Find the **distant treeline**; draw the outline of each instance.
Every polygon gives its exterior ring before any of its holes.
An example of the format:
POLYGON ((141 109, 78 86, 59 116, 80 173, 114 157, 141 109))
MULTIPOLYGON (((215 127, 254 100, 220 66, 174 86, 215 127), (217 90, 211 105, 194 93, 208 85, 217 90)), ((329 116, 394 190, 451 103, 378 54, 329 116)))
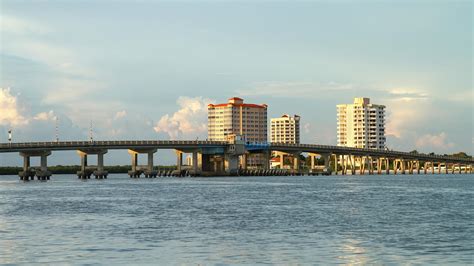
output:
MULTIPOLYGON (((48 166, 48 170, 55 174, 74 174, 82 168, 78 165, 62 166, 64 165, 58 165, 56 166, 48 166)), ((129 173, 127 172, 132 169, 130 165, 117 165, 115 166, 105 166, 104 169, 110 173, 129 173)), ((16 175, 24 169, 21 167, 0 167, 0 175, 16 175)), ((171 170, 176 169, 176 166, 155 166, 154 168, 158 170, 171 170)))

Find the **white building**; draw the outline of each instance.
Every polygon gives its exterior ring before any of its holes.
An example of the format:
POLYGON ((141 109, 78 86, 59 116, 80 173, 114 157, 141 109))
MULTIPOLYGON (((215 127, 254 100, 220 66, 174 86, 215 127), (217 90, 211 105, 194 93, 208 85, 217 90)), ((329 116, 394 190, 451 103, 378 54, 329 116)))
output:
POLYGON ((355 98, 353 104, 345 104, 337 105, 337 114, 338 118, 337 123, 337 136, 338 146, 342 146, 362 148, 384 149, 386 140, 385 135, 385 106, 381 105, 371 104, 369 98, 355 98))
POLYGON ((300 116, 296 115, 292 117, 286 114, 279 118, 271 118, 271 142, 298 144, 300 143, 300 116))

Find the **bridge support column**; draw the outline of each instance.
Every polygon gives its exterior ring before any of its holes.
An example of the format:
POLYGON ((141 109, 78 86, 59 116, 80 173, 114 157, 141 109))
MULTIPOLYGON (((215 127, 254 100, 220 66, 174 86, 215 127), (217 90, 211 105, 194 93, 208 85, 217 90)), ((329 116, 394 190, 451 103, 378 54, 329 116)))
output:
POLYGON ((271 156, 271 152, 268 150, 267 150, 263 152, 263 158, 264 164, 263 166, 264 170, 270 170, 270 164, 271 156))
POLYGON ((346 175, 347 166, 346 164, 345 155, 341 155, 340 157, 341 161, 341 175, 346 175))
POLYGON ((280 161, 280 169, 284 169, 284 153, 277 153, 279 157, 280 161))
POLYGON ((30 168, 30 156, 25 154, 20 153, 23 157, 23 171, 19 172, 19 174, 20 180, 27 181, 31 178, 32 181, 34 178, 35 173, 30 168))
POLYGON ((429 164, 431 164, 431 174, 434 174, 435 172, 434 166, 434 162, 433 161, 429 164))
POLYGON ((107 178, 108 172, 104 170, 104 155, 108 151, 105 149, 94 149, 82 149, 77 151, 81 159, 81 170, 77 172, 78 178, 83 179, 89 179, 93 173, 96 179, 100 179, 107 178), (88 167, 88 155, 97 154, 97 166, 88 167))
POLYGON ((351 175, 355 175, 355 166, 354 161, 355 159, 353 155, 349 155, 348 159, 350 164, 351 170, 350 168, 351 172, 351 175))
POLYGON ((413 164, 414 164, 413 160, 410 160, 409 163, 409 174, 412 175, 413 173, 413 167, 414 169, 413 164))
POLYGON ((338 175, 338 155, 336 154, 334 154, 334 169, 335 175, 338 175))
POLYGON ((459 174, 463 173, 462 172, 462 165, 460 164, 458 164, 459 168, 459 174))
POLYGON ((299 174, 300 166, 300 153, 296 153, 294 154, 293 155, 293 169, 295 174, 299 174))
POLYGON ((371 156, 369 157, 368 158, 368 165, 369 163, 368 168, 369 175, 373 175, 373 160, 371 156))
POLYGON ((27 181, 32 179, 33 181, 35 174, 38 180, 49 180, 51 176, 51 172, 47 170, 47 156, 51 155, 51 151, 23 151, 19 153, 24 159, 23 166, 23 170, 19 174, 20 180, 27 181), (33 171, 30 166, 30 157, 40 157, 40 167, 33 171))
POLYGON ((196 176, 200 175, 198 159, 198 152, 196 151, 195 150, 192 154, 192 163, 193 171, 192 175, 196 176))
POLYGON ((310 154, 309 157, 310 155, 310 168, 312 171, 315 167, 315 155, 310 154))
POLYGON ((365 156, 361 156, 360 159, 359 173, 360 175, 364 175, 365 173, 366 158, 365 156))
POLYGON ((145 177, 149 178, 158 176, 158 171, 154 170, 154 153, 158 150, 155 148, 136 148, 130 149, 128 151, 131 157, 131 170, 127 174, 132 178, 140 178, 141 174, 143 173, 145 177), (147 154, 147 164, 139 166, 138 162, 138 158, 139 154, 147 154))
POLYGON ((382 174, 382 158, 378 158, 376 159, 377 163, 377 174, 380 175, 382 174))
POLYGON ((80 152, 79 155, 81 159, 81 173, 78 173, 78 178, 84 179, 91 178, 89 177, 91 176, 86 174, 87 164, 87 155, 88 154, 80 152))
POLYGON ((445 174, 449 174, 449 166, 447 162, 444 163, 445 167, 445 174))
POLYGON ((182 169, 182 167, 183 153, 180 151, 176 151, 177 159, 177 169, 180 173, 182 169))
MULTIPOLYGON (((241 156, 241 162, 242 166, 241 167, 243 170, 247 170, 247 168, 248 154, 246 153, 242 155, 241 156)), ((281 168, 281 165, 280 166, 281 168)))
MULTIPOLYGON (((328 171, 330 174, 331 172, 330 165, 330 161, 331 155, 329 154, 325 154, 323 155, 324 161, 324 166, 327 172, 328 171)), ((314 165, 314 160, 313 163, 314 165)))
POLYGON ((390 160, 391 159, 387 158, 385 160, 385 170, 387 175, 391 174, 390 173, 390 160))
POLYGON ((238 170, 239 168, 239 155, 225 154, 225 170, 226 174, 231 176, 235 176, 239 174, 238 170))
POLYGON ((418 176, 420 173, 420 161, 417 160, 416 163, 416 169, 418 176))
MULTIPOLYGON (((132 152, 131 154, 130 152, 131 158, 131 171, 135 173, 137 172, 138 157, 138 153, 134 152, 132 152)), ((135 175, 132 177, 140 177, 135 175)))

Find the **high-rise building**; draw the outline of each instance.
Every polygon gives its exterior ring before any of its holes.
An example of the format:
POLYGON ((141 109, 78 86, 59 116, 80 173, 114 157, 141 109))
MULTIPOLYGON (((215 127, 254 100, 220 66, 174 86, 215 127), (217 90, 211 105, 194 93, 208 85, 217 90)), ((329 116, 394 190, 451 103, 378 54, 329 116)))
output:
POLYGON ((267 142, 267 104, 245 104, 243 99, 237 97, 229 98, 227 103, 217 104, 208 104, 208 140, 225 141, 234 136, 239 135, 246 141, 251 142, 267 142))
POLYGON ((292 117, 286 114, 279 118, 271 118, 271 142, 298 144, 300 143, 300 116, 296 115, 292 117))
POLYGON ((337 123, 337 136, 338 146, 342 146, 362 148, 383 149, 385 148, 385 130, 384 126, 385 122, 385 106, 383 105, 371 104, 369 98, 355 98, 353 104, 345 104, 337 105, 337 114, 338 118, 337 123))
MULTIPOLYGON (((248 142, 267 142, 267 104, 245 104, 243 99, 237 97, 229 98, 227 103, 217 104, 208 104, 208 139, 216 141, 226 141, 238 136, 242 139, 248 142)), ((258 167, 268 163, 263 156, 259 154, 255 154, 255 155, 243 158, 241 158, 241 166, 245 164, 242 160, 246 160, 245 165, 252 167, 258 167)))

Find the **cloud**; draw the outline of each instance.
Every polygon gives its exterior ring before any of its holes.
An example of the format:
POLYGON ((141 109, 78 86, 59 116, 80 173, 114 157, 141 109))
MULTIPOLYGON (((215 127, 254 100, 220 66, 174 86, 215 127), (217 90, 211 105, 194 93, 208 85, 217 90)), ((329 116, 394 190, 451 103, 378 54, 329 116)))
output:
POLYGON ((432 105, 428 94, 413 88, 396 88, 387 90, 388 96, 384 99, 382 99, 387 108, 386 121, 386 135, 391 135, 400 138, 406 135, 410 131, 416 131, 432 114, 432 105))
POLYGON ((304 131, 305 133, 309 133, 311 129, 311 124, 309 123, 305 123, 303 126, 304 131))
POLYGON ((435 135, 427 134, 420 137, 416 140, 416 147, 419 148, 427 148, 444 149, 448 149, 454 147, 454 143, 448 141, 447 138, 447 134, 444 132, 439 133, 441 134, 435 135))
POLYGON ((0 32, 4 33, 8 33, 18 35, 26 35, 37 34, 42 35, 51 32, 51 29, 42 24, 37 21, 33 21, 7 15, 2 14, 0 17, 0 24, 1 22, 0 32))
MULTIPOLYGON (((31 65, 40 66, 44 75, 36 76, 29 75, 22 78, 24 90, 31 90, 37 88, 35 92, 41 100, 38 104, 52 106, 56 109, 63 109, 71 119, 80 124, 84 120, 89 120, 92 114, 90 106, 94 106, 94 111, 98 109, 97 115, 112 109, 114 103, 107 99, 95 97, 102 93, 107 86, 102 79, 98 78, 96 69, 84 61, 84 57, 79 55, 77 51, 57 42, 55 38, 49 38, 61 33, 49 25, 40 24, 23 17, 2 15, 2 36, 9 41, 2 46, 2 54, 12 58, 19 58, 31 65)), ((16 86, 15 82, 20 79, 13 73, 5 77, 2 86, 16 86)), ((12 68, 18 67, 15 60, 12 65, 4 66, 12 68)))
POLYGON ((429 95, 425 92, 412 88, 394 88, 387 91, 392 99, 407 101, 410 101, 420 99, 424 99, 428 98, 429 95))
POLYGON ((51 109, 49 112, 43 112, 39 113, 33 117, 34 120, 43 121, 49 121, 56 120, 57 118, 57 117, 51 109))
POLYGON ((124 110, 120 111, 119 110, 116 114, 115 113, 114 120, 117 120, 126 116, 127 114, 128 113, 124 110))
POLYGON ((342 92, 354 90, 356 86, 352 84, 348 84, 333 82, 324 83, 310 82, 260 82, 254 84, 248 88, 240 89, 236 91, 238 95, 245 96, 266 96, 270 95, 274 97, 286 97, 297 98, 301 97, 308 98, 308 97, 313 98, 322 96, 317 92, 323 92, 332 93, 336 91, 342 92))
POLYGON ((20 108, 17 101, 17 97, 12 95, 9 88, 7 89, 0 88, 0 125, 15 126, 19 126, 28 124, 28 119, 23 116, 20 111, 20 108))
POLYGON ((167 134, 172 139, 178 139, 185 136, 191 137, 193 138, 207 132, 207 105, 215 101, 200 97, 191 98, 187 97, 178 97, 177 103, 180 109, 171 115, 169 114, 162 116, 153 129, 157 132, 162 132, 167 134))

